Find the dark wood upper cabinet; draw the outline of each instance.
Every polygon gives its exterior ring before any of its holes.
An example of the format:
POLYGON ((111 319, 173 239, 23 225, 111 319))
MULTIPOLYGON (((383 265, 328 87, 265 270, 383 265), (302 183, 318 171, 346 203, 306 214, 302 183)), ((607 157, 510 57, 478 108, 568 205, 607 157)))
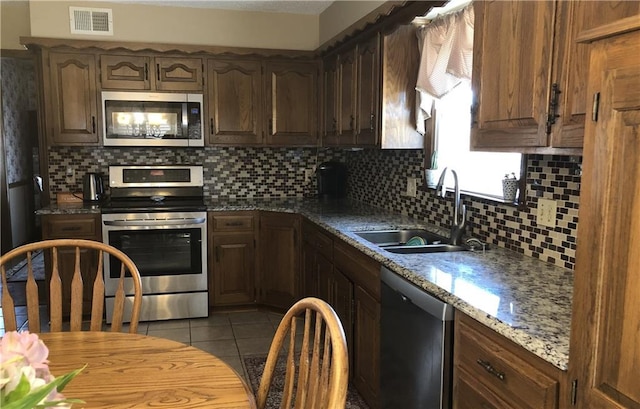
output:
POLYGON ((101 76, 101 88, 106 89, 174 91, 195 92, 203 90, 203 63, 201 58, 181 57, 157 57, 133 55, 122 55, 104 54, 100 56, 101 76))
POLYGON ((338 67, 336 58, 330 58, 323 61, 322 85, 323 93, 322 97, 323 105, 323 111, 322 115, 323 121, 323 136, 322 141, 323 145, 328 146, 337 145, 339 136, 338 125, 338 96, 339 94, 338 89, 339 79, 338 67))
POLYGON ((318 141, 318 111, 319 105, 317 88, 318 76, 318 65, 316 61, 304 62, 274 62, 268 61, 265 68, 266 84, 266 119, 267 136, 266 141, 267 145, 286 146, 316 146, 318 141))
POLYGON ((345 146, 354 145, 356 141, 356 125, 357 79, 356 50, 353 49, 341 54, 338 58, 339 85, 338 89, 339 93, 339 106, 338 127, 340 133, 339 142, 340 146, 345 146))
POLYGON ((52 145, 95 145, 99 144, 98 99, 96 85, 96 58, 94 54, 52 53, 44 53, 44 64, 43 69, 46 84, 43 88, 45 99, 45 113, 49 126, 46 127, 48 143, 52 145))
POLYGON ((474 116, 471 134, 472 150, 500 150, 526 152, 553 153, 555 148, 583 148, 585 115, 589 104, 586 94, 586 82, 588 71, 588 52, 586 46, 575 42, 580 31, 640 13, 640 2, 610 1, 543 2, 529 1, 484 1, 475 3, 474 52, 472 85, 476 99, 473 108, 474 116))
POLYGON ((595 28, 640 13, 640 1, 559 1, 557 5, 556 30, 557 36, 562 39, 556 47, 554 73, 554 81, 560 84, 556 123, 551 127, 550 142, 551 146, 558 147, 582 148, 583 144, 586 115, 591 108, 590 99, 586 92, 589 62, 589 46, 575 41, 578 35, 583 31, 595 28))
POLYGON ((380 116, 378 112, 380 80, 379 76, 380 68, 380 40, 378 35, 375 35, 370 39, 357 45, 357 111, 355 128, 356 136, 356 144, 360 146, 376 146, 378 143, 379 131, 379 122, 380 116))
POLYGON ((259 145, 263 142, 262 100, 262 66, 260 61, 224 60, 217 60, 211 59, 208 61, 209 115, 208 131, 209 135, 209 143, 219 145, 259 145))

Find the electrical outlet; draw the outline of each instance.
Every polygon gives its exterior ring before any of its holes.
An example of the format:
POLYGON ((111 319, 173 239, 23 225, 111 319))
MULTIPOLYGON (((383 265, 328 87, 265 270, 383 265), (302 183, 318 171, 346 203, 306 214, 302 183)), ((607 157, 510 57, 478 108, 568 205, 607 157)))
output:
POLYGON ((415 178, 407 178, 406 196, 412 197, 416 197, 417 193, 417 179, 415 178))
POLYGON ((65 176, 65 181, 67 185, 75 185, 75 170, 72 166, 68 166, 66 169, 65 176))
POLYGON ((537 224, 549 227, 555 227, 557 220, 556 216, 557 212, 557 202, 553 200, 539 198, 538 200, 537 215, 537 224))

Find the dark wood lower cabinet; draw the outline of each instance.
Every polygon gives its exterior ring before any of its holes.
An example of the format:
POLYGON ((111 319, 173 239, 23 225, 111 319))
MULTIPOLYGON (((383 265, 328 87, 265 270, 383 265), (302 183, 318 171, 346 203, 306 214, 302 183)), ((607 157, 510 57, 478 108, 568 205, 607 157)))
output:
POLYGON ((213 278, 210 282, 210 305, 217 306, 227 305, 250 304, 255 301, 254 291, 255 263, 255 237, 252 233, 240 233, 224 235, 214 235, 212 256, 213 266, 213 278))
MULTIPOLYGON (((100 214, 84 214, 80 215, 43 215, 42 220, 42 240, 53 239, 85 239, 97 241, 102 241, 100 214)), ((83 314, 88 316, 91 312, 93 289, 93 283, 98 272, 98 258, 96 252, 84 249, 80 251, 81 262, 80 266, 83 283, 83 314)), ((58 253, 58 267, 62 283, 63 311, 63 316, 69 316, 71 300, 71 282, 73 277, 75 265, 75 248, 61 249, 58 253)), ((47 297, 46 303, 48 306, 48 291, 52 259, 50 251, 45 251, 45 269, 46 273, 45 282, 46 288, 44 292, 47 297)))
POLYGON ((284 213, 263 212, 260 216, 260 255, 259 274, 260 278, 258 286, 260 295, 259 299, 262 304, 281 309, 286 311, 298 299, 300 292, 299 288, 300 274, 300 245, 298 241, 300 228, 300 216, 296 214, 284 213))
POLYGON ((372 408, 379 407, 380 351, 380 302, 375 299, 367 292, 359 286, 355 286, 354 293, 355 311, 353 352, 354 356, 352 369, 353 375, 353 382, 360 393, 372 408))
POLYGON ((209 258, 209 306, 216 307, 251 304, 255 302, 256 242, 257 214, 253 212, 211 212, 209 216, 209 258))

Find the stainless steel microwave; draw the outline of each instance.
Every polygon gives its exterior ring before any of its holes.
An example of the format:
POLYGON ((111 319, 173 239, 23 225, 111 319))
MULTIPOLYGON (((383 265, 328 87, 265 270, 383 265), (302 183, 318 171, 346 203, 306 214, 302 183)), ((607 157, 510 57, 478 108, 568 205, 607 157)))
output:
POLYGON ((103 131, 103 146, 157 146, 180 147, 204 147, 203 116, 203 94, 195 94, 148 92, 120 92, 102 91, 103 131))

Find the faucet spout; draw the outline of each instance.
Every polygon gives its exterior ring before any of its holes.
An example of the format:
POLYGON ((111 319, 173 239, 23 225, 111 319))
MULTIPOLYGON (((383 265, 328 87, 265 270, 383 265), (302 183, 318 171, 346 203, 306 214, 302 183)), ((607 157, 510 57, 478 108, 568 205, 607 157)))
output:
MULTIPOLYGON (((461 206, 459 185, 457 173, 453 170, 450 170, 454 178, 454 204, 451 227, 450 240, 450 244, 459 245, 462 239, 466 225, 466 207, 463 203, 461 206)), ((445 168, 440 177, 436 189, 439 195, 444 198, 446 197, 446 189, 445 180, 448 168, 445 168)))

